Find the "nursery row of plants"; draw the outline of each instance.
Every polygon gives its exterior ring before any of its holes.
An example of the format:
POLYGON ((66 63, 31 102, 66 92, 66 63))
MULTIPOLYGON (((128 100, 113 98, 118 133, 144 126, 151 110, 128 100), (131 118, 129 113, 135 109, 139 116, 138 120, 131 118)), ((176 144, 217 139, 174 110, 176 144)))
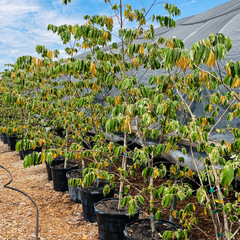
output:
MULTIPOLYGON (((39 57, 22 56, 1 75, 0 88, 0 131, 5 142, 7 137, 14 148, 22 154, 24 168, 30 167, 46 162, 49 180, 54 179, 53 188, 58 191, 69 191, 73 201, 82 202, 85 221, 98 221, 99 238, 104 240, 111 239, 187 239, 189 231, 199 223, 195 214, 196 204, 189 202, 181 209, 176 209, 175 203, 187 201, 194 192, 205 213, 212 219, 216 239, 236 239, 239 230, 240 194, 236 191, 233 203, 226 200, 230 192, 234 191, 232 184, 234 179, 240 175, 240 129, 231 125, 231 121, 240 116, 240 97, 237 90, 240 85, 240 62, 223 61, 232 47, 231 39, 221 34, 210 34, 208 38, 195 43, 191 49, 185 49, 182 39, 155 37, 155 24, 170 28, 176 26, 173 17, 180 15, 180 11, 175 5, 165 3, 163 7, 169 16, 148 16, 149 11, 133 9, 130 5, 114 4, 109 0, 105 0, 105 4, 110 4, 113 12, 112 16, 85 16, 85 25, 48 25, 48 30, 58 35, 66 47, 64 52, 70 56, 66 59, 59 59, 59 50, 51 50, 42 45, 35 46, 39 57), (169 169, 162 163, 155 164, 155 159, 176 152, 179 156, 177 164, 172 164, 169 169), (149 205, 150 219, 138 219, 141 207, 149 205), (162 220, 162 211, 168 207, 176 223, 162 220), (140 170, 145 182, 139 184, 143 189, 132 184, 132 180, 140 170), (180 166, 188 155, 191 156, 195 169, 180 166), (214 131, 222 133, 222 139, 218 142, 211 141, 210 136, 214 131), (195 115, 193 107, 194 103, 201 103, 202 114, 195 115), (159 187, 156 183, 156 179, 168 176, 169 180, 159 187), (233 141, 224 140, 224 134, 232 134, 233 141), (222 121, 229 122, 224 128, 217 129, 222 121), (211 96, 202 96, 205 88, 211 92, 211 96), (137 27, 128 29, 125 25, 133 22, 137 27), (203 155, 198 160, 193 154, 197 151, 203 155), (134 187, 138 194, 131 195, 129 190, 134 187), (148 86, 141 82, 149 75, 148 86), (87 51, 84 58, 79 58, 81 51, 87 51), (196 186, 194 190, 188 182, 189 178, 196 186), (112 199, 115 190, 118 195, 118 199, 112 199), (204 164, 203 170, 198 168, 199 162, 204 164), (74 162, 80 159, 81 165, 74 162), (115 29, 116 23, 120 26, 115 29)), ((65 4, 72 1, 63 0, 65 4)), ((153 1, 152 8, 157 2, 153 1)))

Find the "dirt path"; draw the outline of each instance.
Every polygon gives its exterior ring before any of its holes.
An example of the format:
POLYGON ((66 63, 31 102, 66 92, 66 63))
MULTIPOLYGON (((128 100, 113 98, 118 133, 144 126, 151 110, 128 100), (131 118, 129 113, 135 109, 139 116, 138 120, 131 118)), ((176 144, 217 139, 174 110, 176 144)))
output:
MULTIPOLYGON (((1 153, 10 149, 0 141, 0 164, 9 170, 13 176, 13 181, 9 186, 22 190, 33 198, 38 205, 39 213, 39 240, 53 240, 57 239, 68 240, 98 240, 98 231, 96 223, 89 223, 83 220, 82 211, 82 205, 70 201, 68 192, 57 192, 53 190, 52 181, 47 181, 47 174, 45 164, 40 165, 26 169, 23 168, 23 164, 17 152, 13 152, 1 153)), ((35 240, 36 211, 34 206, 30 200, 23 195, 17 192, 3 187, 10 179, 8 173, 4 170, 0 168, 0 240, 35 240)), ((194 240, 202 240, 215 239, 214 229, 212 224, 211 217, 204 214, 203 206, 199 205, 196 197, 192 196, 188 201, 178 202, 177 208, 183 208, 188 202, 194 202, 196 206, 196 210, 195 214, 199 221, 198 226, 193 228, 189 233, 189 239, 194 240), (204 235, 199 229, 204 229, 204 235)), ((150 216, 146 213, 150 209, 143 209, 146 211, 141 211, 140 218, 145 218, 150 216)), ((163 218, 168 219, 169 213, 169 209, 163 209, 163 218)), ((232 202, 234 193, 225 200, 232 202)), ((136 185, 141 177, 141 171, 136 179, 136 185)), ((161 204, 159 201, 155 203, 161 208, 161 204)), ((239 232, 235 239, 240 239, 239 232)), ((158 179, 159 184, 164 180, 158 179)))
MULTIPOLYGON (((13 181, 10 186, 21 190, 31 196, 38 205, 39 213, 39 236, 41 240, 62 239, 68 239, 73 240, 84 239, 93 240, 98 239, 97 229, 97 225, 84 221, 82 215, 82 206, 83 205, 71 202, 68 193, 57 192, 53 190, 52 183, 47 180, 47 175, 45 165, 40 165, 26 169, 23 168, 23 161, 21 161, 17 152, 1 153, 4 151, 9 150, 6 144, 0 143, 0 164, 9 170, 13 176, 13 181)), ((15 191, 8 189, 2 187, 10 179, 8 173, 4 170, 0 168, 0 239, 14 240, 15 239, 22 240, 35 239, 36 210, 31 201, 23 195, 15 191)))

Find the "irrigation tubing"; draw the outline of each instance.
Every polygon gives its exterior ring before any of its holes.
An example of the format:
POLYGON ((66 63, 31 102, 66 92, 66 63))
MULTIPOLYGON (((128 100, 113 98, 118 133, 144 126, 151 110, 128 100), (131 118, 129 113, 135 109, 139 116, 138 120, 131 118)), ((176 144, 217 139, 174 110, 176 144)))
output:
POLYGON ((10 178, 9 182, 4 185, 4 188, 7 188, 21 193, 31 200, 34 205, 35 205, 36 209, 36 240, 38 240, 38 207, 35 201, 28 195, 24 192, 18 189, 7 186, 13 181, 13 178, 11 172, 6 168, 1 165, 0 166, 0 167, 7 171, 9 173, 10 177, 10 178))

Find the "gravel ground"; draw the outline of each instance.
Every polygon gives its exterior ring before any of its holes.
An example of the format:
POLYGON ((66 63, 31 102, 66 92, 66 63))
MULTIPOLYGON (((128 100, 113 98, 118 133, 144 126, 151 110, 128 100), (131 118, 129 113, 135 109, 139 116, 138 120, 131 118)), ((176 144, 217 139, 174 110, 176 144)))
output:
MULTIPOLYGON (((6 144, 0 141, 0 164, 9 170, 13 176, 13 181, 10 186, 23 191, 32 197, 35 202, 37 203, 39 211, 39 239, 43 240, 58 239, 68 239, 72 240, 79 239, 84 239, 93 240, 98 239, 97 227, 96 223, 89 223, 83 220, 82 213, 82 205, 80 204, 71 202, 69 196, 68 192, 57 192, 53 190, 52 182, 47 181, 47 176, 45 164, 40 165, 26 169, 23 168, 23 161, 21 161, 17 152, 2 152, 9 151, 9 149, 6 144)), ((22 240, 35 239, 36 213, 36 209, 30 200, 20 193, 3 187, 10 179, 9 174, 0 167, 0 239, 4 239, 13 240, 17 239, 22 240)))

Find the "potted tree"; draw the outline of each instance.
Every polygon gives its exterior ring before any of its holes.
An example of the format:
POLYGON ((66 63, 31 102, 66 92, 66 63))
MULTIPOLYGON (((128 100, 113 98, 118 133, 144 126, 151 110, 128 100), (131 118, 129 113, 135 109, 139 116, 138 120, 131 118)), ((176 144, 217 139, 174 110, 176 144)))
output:
MULTIPOLYGON (((232 180, 239 175, 239 130, 235 121, 240 115, 238 90, 239 84, 239 62, 228 61, 224 65, 224 70, 218 66, 232 46, 230 39, 221 34, 212 35, 202 41, 194 44, 190 51, 186 50, 182 41, 174 38, 168 39, 161 37, 156 41, 154 37, 154 29, 152 25, 145 32, 141 27, 145 22, 144 11, 133 11, 129 4, 123 14, 129 20, 138 20, 140 28, 130 32, 121 28, 119 32, 127 48, 123 47, 121 54, 110 52, 119 46, 114 43, 108 56, 97 46, 105 46, 111 39, 112 19, 105 17, 85 17, 88 22, 87 26, 48 26, 53 31, 60 35, 64 43, 68 42, 72 34, 76 40, 84 39, 82 47, 91 51, 85 60, 76 60, 72 54, 78 51, 73 47, 65 49, 72 56, 67 60, 53 61, 53 55, 58 56, 58 51, 51 52, 42 46, 37 46, 37 51, 42 54, 42 59, 35 59, 29 56, 19 58, 13 70, 2 75, 12 81, 5 96, 5 103, 11 103, 20 109, 27 109, 32 117, 36 110, 44 122, 39 121, 40 133, 34 126, 33 117, 28 124, 23 124, 25 131, 25 139, 18 144, 19 150, 40 146, 44 143, 46 149, 41 153, 33 153, 24 158, 24 167, 37 164, 46 160, 50 161, 58 155, 64 155, 66 168, 67 160, 82 157, 88 158, 94 163, 83 171, 82 187, 89 187, 92 182, 100 183, 100 178, 104 178, 114 185, 113 175, 107 171, 101 171, 114 158, 123 158, 123 164, 119 171, 120 182, 128 182, 126 176, 141 165, 145 167, 142 173, 147 187, 135 196, 122 196, 124 185, 120 184, 118 208, 128 205, 129 215, 136 213, 138 199, 143 204, 147 201, 150 208, 151 218, 143 224, 148 225, 148 233, 152 236, 157 233, 162 239, 186 238, 187 230, 167 228, 160 233, 156 231, 158 224, 166 225, 166 221, 159 223, 155 221, 161 219, 161 209, 169 206, 176 200, 183 200, 191 195, 191 188, 182 182, 183 177, 190 178, 194 175, 199 178, 199 186, 197 196, 199 203, 205 206, 204 213, 211 216, 217 239, 233 239, 238 232, 239 202, 239 193, 235 193, 236 200, 233 204, 226 199, 232 187, 232 180), (178 154, 178 164, 170 167, 170 173, 174 181, 169 181, 159 187, 154 186, 154 178, 166 176, 166 169, 163 164, 158 167, 153 164, 154 157, 160 155, 167 156, 173 152, 178 154), (153 74, 149 80, 151 88, 141 85, 136 73, 141 68, 154 70, 162 68, 166 71, 165 75, 153 74), (124 147, 108 142, 104 126, 109 134, 118 131, 123 132, 124 147), (182 171, 179 166, 185 162, 178 149, 182 143, 188 144, 189 148, 181 147, 182 155, 188 154, 192 157, 195 173, 187 166, 182 171), (128 134, 136 134, 142 147, 133 151, 127 150, 127 138, 128 134), (223 135, 220 142, 210 140, 210 135, 214 132, 233 135, 234 141, 226 140, 223 135), (153 43, 140 44, 132 42, 141 34, 153 43), (120 92, 119 97, 112 98, 108 96, 108 90, 115 86, 120 92), (192 104, 203 104, 205 112, 196 115, 192 104), (64 139, 55 135, 56 126, 64 127, 65 135, 64 139), (204 154, 197 160, 203 164, 202 170, 198 165, 194 152, 195 149, 204 154), (132 157, 134 162, 133 166, 127 166, 125 157, 132 157), (56 82, 55 78, 66 75, 68 80, 56 82), (148 145, 146 141, 149 137, 157 141, 156 144, 148 145), (203 95, 203 89, 209 89, 210 99, 203 95), (80 81, 74 83, 70 76, 76 76, 80 81), (109 30, 95 28, 98 23, 109 30), (83 147, 83 142, 91 145, 89 150, 83 147), (103 94, 103 101, 97 102, 99 94, 103 94), (229 162, 225 160, 226 156, 233 156, 229 162), (143 197, 146 189, 150 197, 143 197), (34 86, 40 91, 30 91, 34 86), (154 202, 161 200, 161 207, 154 202), (211 70, 203 69, 202 64, 211 70), (161 48, 157 45, 166 44, 161 48), (56 88, 64 85, 63 89, 56 88), (224 120, 225 126, 220 124, 224 120), (95 136, 88 136, 91 132, 95 136), (127 56, 130 61, 125 61, 127 56), (26 101, 30 95, 30 101, 26 101), (109 121, 108 116, 112 112, 109 121)), ((181 228, 189 229, 198 222, 194 215, 195 207, 194 203, 188 203, 183 210, 170 209, 172 216, 180 220, 181 228)), ((168 17, 154 17, 161 25, 174 26, 174 21, 168 17)), ((134 237, 135 222, 126 227, 125 236, 130 239, 134 237)), ((7 128, 11 134, 13 125, 7 125, 5 119, 1 115, 1 125, 3 134, 7 128)), ((165 8, 172 14, 180 13, 174 5, 166 4, 165 8)), ((112 6, 113 10, 122 12, 122 4, 112 6)), ((107 194, 111 189, 108 184, 102 190, 107 194)), ((128 192, 129 187, 125 186, 124 193, 128 192)))
MULTIPOLYGON (((237 218, 238 207, 237 202, 231 203, 225 200, 229 193, 233 179, 238 176, 239 168, 237 155, 231 160, 227 162, 223 157, 235 155, 238 150, 238 129, 229 125, 224 125, 228 128, 217 129, 217 125, 227 116, 227 121, 232 121, 233 117, 238 117, 238 105, 239 101, 238 96, 233 89, 238 87, 238 62, 234 63, 230 61, 226 64, 227 75, 224 76, 219 67, 218 61, 225 57, 225 53, 231 49, 232 45, 230 39, 221 34, 213 35, 212 33, 208 38, 194 45, 188 54, 185 50, 181 54, 180 59, 173 62, 167 58, 167 51, 175 52, 174 48, 165 50, 164 66, 170 69, 174 68, 178 70, 183 70, 183 74, 169 73, 168 77, 160 76, 158 82, 158 77, 153 76, 150 80, 149 84, 156 84, 156 88, 165 90, 161 93, 158 91, 155 100, 153 95, 147 100, 154 99, 153 105, 162 116, 164 117, 159 121, 151 117, 154 113, 141 119, 141 127, 136 126, 137 132, 139 136, 143 136, 141 142, 143 147, 144 134, 139 129, 143 126, 150 125, 151 122, 161 123, 161 127, 162 134, 170 134, 167 143, 159 144, 156 149, 155 146, 145 146, 149 155, 156 151, 162 154, 168 154, 170 150, 175 152, 177 149, 176 144, 188 140, 189 150, 188 154, 191 155, 195 173, 190 169, 184 168, 184 172, 175 167, 170 169, 171 173, 178 177, 185 176, 191 177, 193 174, 198 177, 200 182, 197 192, 197 196, 199 203, 205 205, 204 211, 206 215, 211 215, 216 236, 216 239, 233 239, 239 229, 232 231, 229 225, 233 225, 237 218), (215 130, 218 133, 225 133, 226 130, 233 131, 234 141, 230 143, 223 138, 219 143, 210 140, 211 133, 215 130), (203 106, 205 113, 196 117, 192 104, 201 102, 205 96, 201 94, 205 88, 211 90, 210 96, 203 106), (202 161, 203 167, 199 167, 194 152, 194 147, 199 152, 204 153, 198 161, 202 161), (215 71, 207 71, 199 66, 204 64, 211 69, 213 66, 217 66, 218 76, 215 71), (177 118, 180 116, 174 110, 176 109, 183 113, 187 121, 185 124, 177 118), (195 72, 186 75, 186 67, 195 72), (225 95, 218 91, 221 87, 225 89, 225 95), (174 103, 178 98, 181 101, 179 106, 178 101, 174 103), (164 98, 163 93, 167 94, 168 98, 164 98), (204 54, 199 58, 199 52, 204 54), (166 104, 172 108, 166 108, 166 104), (164 89, 164 86, 169 86, 164 89)), ((157 196, 162 195, 162 205, 165 207, 173 202, 174 195, 181 199, 189 196, 188 191, 186 197, 182 188, 172 185, 170 189, 169 186, 161 187, 157 191, 151 187, 157 196)), ((171 209, 172 216, 180 218, 180 223, 185 227, 191 228, 191 226, 197 224, 197 220, 194 216, 195 207, 193 203, 189 203, 185 208, 178 211, 171 209)), ((163 239, 180 238, 187 235, 186 231, 179 231, 170 230, 161 235, 163 239)), ((132 224, 126 227, 125 233, 128 239, 137 239, 133 233, 135 226, 132 224)), ((145 168, 142 174, 150 178, 149 183, 154 175, 154 171, 149 168, 145 168)), ((181 152, 186 155, 187 151, 184 146, 181 152)), ((184 158, 179 156, 178 161, 184 162, 184 158)), ((157 218, 160 213, 155 210, 156 215, 157 218)), ((153 224, 150 224, 153 233, 153 224)), ((235 194, 237 199, 238 193, 235 194)))

